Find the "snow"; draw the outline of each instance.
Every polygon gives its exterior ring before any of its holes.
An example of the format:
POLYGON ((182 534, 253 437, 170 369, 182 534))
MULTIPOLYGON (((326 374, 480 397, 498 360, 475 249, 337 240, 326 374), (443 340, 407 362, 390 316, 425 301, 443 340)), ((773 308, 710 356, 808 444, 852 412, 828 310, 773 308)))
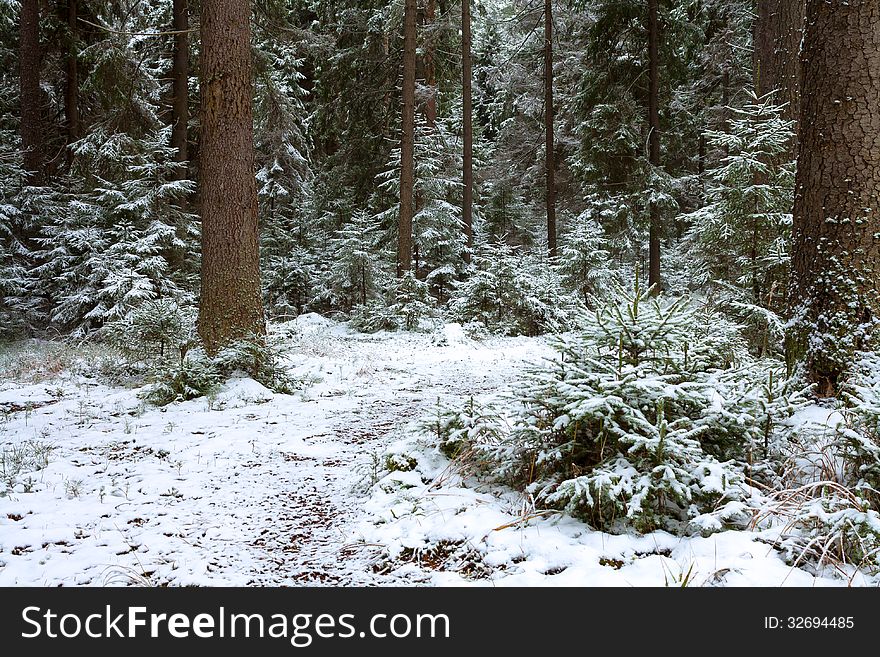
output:
POLYGON ((325 329, 333 325, 333 321, 317 313, 304 313, 306 314, 299 315, 293 322, 299 329, 307 331, 309 330, 314 331, 325 329))
POLYGON ((814 429, 833 429, 839 425, 844 423, 845 419, 839 410, 826 408, 817 404, 811 404, 795 412, 790 421, 791 426, 799 427, 803 430, 814 429))
MULTIPOLYGON (((458 324, 448 324, 433 334, 396 333, 362 334, 312 313, 290 322, 286 366, 301 388, 292 395, 277 394, 249 378, 234 378, 211 396, 158 408, 143 403, 136 389, 113 387, 80 372, 0 378, 0 444, 5 458, 26 453, 26 463, 0 499, 0 585, 254 585, 619 586, 710 585, 733 586, 845 586, 845 578, 819 577, 787 565, 770 545, 777 530, 726 532, 684 539, 660 531, 645 536, 603 534, 567 516, 534 508, 520 493, 470 478, 418 438, 414 424, 439 402, 498 392, 515 380, 522 366, 553 354, 545 338, 468 339, 458 324)), ((798 422, 826 423, 818 408, 802 410, 798 422)), ((852 584, 877 583, 859 574, 852 584)))

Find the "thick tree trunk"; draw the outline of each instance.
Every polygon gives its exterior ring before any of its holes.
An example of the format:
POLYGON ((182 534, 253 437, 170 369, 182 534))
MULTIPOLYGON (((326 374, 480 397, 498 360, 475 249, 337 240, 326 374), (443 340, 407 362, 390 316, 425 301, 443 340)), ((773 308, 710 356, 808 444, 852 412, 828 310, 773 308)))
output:
POLYGON ((471 262, 473 248, 473 128, 472 105, 472 66, 471 43, 471 19, 470 0, 462 0, 462 89, 463 123, 463 198, 462 218, 467 245, 465 260, 467 264, 471 262))
MULTIPOLYGON (((659 35, 658 0, 648 0, 648 36, 649 82, 648 116, 649 130, 649 163, 654 167, 660 167, 660 132, 659 109, 659 35)), ((660 240, 662 228, 660 210, 656 203, 651 201, 649 211, 650 218, 649 235, 649 285, 654 287, 654 293, 658 293, 661 289, 660 246, 660 240)))
POLYGON ((248 0, 202 0, 201 33, 201 156, 200 179, 202 227, 202 264, 199 333, 208 352, 213 353, 239 338, 265 334, 265 325, 260 286, 257 199, 254 165, 250 23, 251 8, 248 0))
MULTIPOLYGON (((188 151, 188 136, 189 107, 188 85, 189 75, 188 0, 173 0, 174 55, 172 65, 172 126, 171 145, 176 151, 175 158, 176 162, 187 162, 189 158, 188 151)), ((187 178, 187 167, 180 167, 176 172, 176 178, 182 180, 187 178)))
POLYGON ((80 120, 78 100, 79 92, 78 69, 77 32, 78 0, 68 0, 67 8, 68 37, 65 79, 65 112, 67 136, 67 143, 71 144, 80 138, 80 120))
POLYGON ((855 352, 877 348, 875 333, 880 315, 880 131, 880 7, 876 0, 809 0, 802 57, 800 134, 793 230, 792 268, 789 303, 791 318, 786 354, 791 368, 801 363, 809 380, 817 384, 817 392, 823 396, 835 394, 852 364, 855 352))
POLYGON ((414 207, 413 201, 414 179, 414 130, 416 46, 416 17, 417 13, 416 0, 405 0, 402 96, 401 169, 400 178, 400 201, 397 273, 399 277, 412 269, 412 227, 414 207))
POLYGON ((551 259, 555 258, 557 254, 557 246, 555 169, 554 120, 553 79, 553 23, 552 0, 545 0, 544 5, 544 92, 545 114, 545 170, 546 184, 545 195, 548 247, 548 252, 551 259))
POLYGON ((758 0, 757 13, 754 30, 754 59, 753 64, 756 93, 760 96, 776 91, 774 101, 778 104, 787 103, 784 115, 789 120, 797 121, 799 117, 800 101, 800 73, 799 54, 803 33, 805 9, 805 0, 758 0))
POLYGON ((20 19, 19 67, 20 99, 20 134, 24 168, 29 172, 29 184, 38 184, 42 183, 45 151, 43 139, 43 109, 40 85, 40 72, 42 57, 42 50, 39 38, 39 0, 21 0, 20 19))

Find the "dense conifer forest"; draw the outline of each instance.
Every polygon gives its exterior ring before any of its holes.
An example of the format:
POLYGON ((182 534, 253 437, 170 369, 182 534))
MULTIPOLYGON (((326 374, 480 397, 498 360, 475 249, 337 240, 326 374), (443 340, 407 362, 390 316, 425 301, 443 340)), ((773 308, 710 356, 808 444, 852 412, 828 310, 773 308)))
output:
POLYGON ((643 585, 878 584, 880 543, 880 5, 867 0, 0 0, 0 583, 446 584, 489 579, 544 586, 552 576, 577 584, 611 584, 616 574, 643 585), (32 552, 48 532, 72 548, 80 557, 68 568, 49 567, 32 552), (218 514, 228 516, 210 537, 194 529, 218 514), (119 536, 98 540, 111 521, 119 536), (328 544, 353 556, 340 562, 328 544))

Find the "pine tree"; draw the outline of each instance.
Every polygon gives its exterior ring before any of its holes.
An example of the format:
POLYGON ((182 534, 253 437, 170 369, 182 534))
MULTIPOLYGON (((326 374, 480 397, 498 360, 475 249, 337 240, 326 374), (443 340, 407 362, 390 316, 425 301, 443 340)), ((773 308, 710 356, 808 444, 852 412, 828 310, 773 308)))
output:
POLYGON ((267 313, 271 316, 287 316, 300 314, 314 297, 316 282, 315 261, 319 255, 315 250, 321 240, 317 217, 311 216, 308 209, 315 197, 314 174, 310 160, 310 146, 302 89, 304 60, 297 52, 294 27, 281 4, 271 3, 259 9, 270 20, 257 22, 255 56, 254 129, 257 170, 262 280, 267 313))
POLYGON ((78 0, 67 0, 66 14, 67 28, 67 49, 65 79, 65 118, 68 146, 80 137, 81 132, 79 102, 79 62, 78 27, 77 23, 78 15, 78 0))
POLYGON ((338 231, 330 243, 329 256, 331 260, 326 287, 326 294, 331 297, 334 306, 340 307, 349 313, 356 305, 365 305, 376 296, 379 282, 382 276, 381 264, 377 256, 380 233, 380 224, 362 209, 353 215, 350 222, 338 231))
POLYGON ((787 110, 774 102, 771 95, 759 98, 752 94, 743 108, 731 108, 727 131, 708 131, 705 136, 709 147, 725 154, 706 174, 706 205, 695 212, 683 215, 681 220, 690 224, 688 235, 691 263, 701 262, 713 279, 734 283, 744 291, 743 300, 782 313, 788 272, 791 208, 794 196, 794 163, 785 160, 792 138, 793 122, 784 119, 787 110))
POLYGON ((414 205, 414 140, 416 61, 416 0, 404 0, 404 26, 402 101, 402 120, 400 144, 400 168, 397 273, 399 277, 412 270, 413 249, 412 240, 414 205))
POLYGON ((75 180, 88 180, 88 191, 69 192, 44 209, 44 222, 34 257, 39 264, 32 270, 32 295, 45 298, 49 311, 49 321, 58 328, 85 334, 111 321, 123 318, 143 302, 159 298, 175 298, 186 303, 188 291, 194 289, 194 271, 172 271, 170 261, 196 263, 192 249, 196 236, 191 233, 194 218, 180 209, 181 200, 193 190, 191 182, 177 180, 173 148, 168 146, 171 130, 170 126, 137 140, 123 133, 109 134, 101 130, 94 130, 73 146, 74 169, 70 175, 75 180))
POLYGON ((201 113, 200 187, 202 223, 202 263, 199 317, 199 333, 209 353, 215 353, 235 340, 265 333, 259 266, 258 205, 255 179, 252 101, 252 70, 250 40, 250 2, 246 0, 204 0, 202 4, 201 44, 201 113))
MULTIPOLYGON (((757 15, 754 26, 754 74, 756 95, 763 96, 773 93, 775 102, 785 108, 785 118, 796 123, 799 119, 800 101, 800 49, 803 36, 805 0, 760 0, 757 4, 757 15)), ((794 155, 793 142, 788 153, 790 157, 794 155)))
POLYGON ((552 0, 544 0, 544 119, 545 141, 545 199, 547 223, 547 235, 548 253, 551 259, 555 259, 557 254, 556 195, 555 171, 556 167, 555 159, 554 109, 553 80, 554 76, 553 63, 553 21, 552 0))
POLYGON ((45 153, 44 136, 44 106, 40 84, 40 74, 43 57, 39 25, 40 12, 38 0, 23 0, 20 4, 19 39, 19 90, 21 147, 23 155, 24 167, 30 174, 32 183, 40 183, 42 179, 45 153))
MULTIPOLYGON (((176 149, 176 162, 187 162, 189 158, 188 133, 190 112, 189 107, 189 76, 190 72, 189 25, 189 9, 188 0, 172 0, 172 19, 174 50, 172 65, 172 86, 171 91, 172 103, 171 126, 172 124, 171 146, 176 149)), ((179 167, 176 172, 180 179, 187 178, 187 167, 179 167)))
POLYGON ((465 262, 470 263, 474 246, 473 211, 473 121, 472 98, 472 51, 471 28, 471 0, 462 0, 462 17, 461 21, 462 41, 462 126, 463 136, 462 147, 463 185, 462 218, 467 245, 467 249, 464 254, 465 262))
MULTIPOLYGON (((432 130, 420 118, 415 121, 414 138, 414 172, 413 193, 419 204, 412 218, 412 269, 417 277, 427 283, 433 295, 442 299, 450 290, 452 281, 456 280, 462 270, 467 246, 461 219, 461 182, 458 176, 461 166, 460 154, 457 150, 453 130, 447 128, 446 121, 439 121, 432 130)), ((387 170, 379 175, 379 188, 392 200, 398 195, 402 153, 401 149, 393 149, 387 170)), ((392 216, 399 216, 399 204, 393 204, 378 215, 387 226, 392 216)))
MULTIPOLYGON (((660 119, 659 115, 660 61, 659 41, 660 35, 658 0, 648 0, 647 32, 648 36, 648 76, 649 80, 648 101, 648 137, 650 165, 655 168, 660 167, 660 119)), ((658 293, 661 288, 660 243, 662 227, 659 204, 652 198, 649 202, 649 286, 658 293)))
POLYGON ((588 307, 593 305, 593 299, 602 293, 613 278, 609 265, 610 256, 602 227, 587 214, 582 214, 573 221, 562 238, 558 268, 566 288, 577 293, 588 307))

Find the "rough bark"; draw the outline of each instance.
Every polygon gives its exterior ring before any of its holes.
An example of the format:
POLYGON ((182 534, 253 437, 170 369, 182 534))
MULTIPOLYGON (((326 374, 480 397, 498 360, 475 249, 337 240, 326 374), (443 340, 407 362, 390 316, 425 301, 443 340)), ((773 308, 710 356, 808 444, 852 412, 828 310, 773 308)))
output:
MULTIPOLYGON (((175 158, 176 162, 187 162, 189 158, 188 151, 188 144, 189 98, 188 91, 189 69, 188 0, 173 0, 174 52, 172 66, 172 126, 171 145, 176 151, 175 158)), ((182 180, 187 177, 187 171, 185 167, 181 167, 175 171, 177 179, 182 180)))
POLYGON ((757 13, 754 30, 754 57, 753 64, 756 92, 760 96, 776 91, 774 99, 778 104, 787 103, 784 115, 788 120, 798 121, 800 108, 800 74, 799 54, 803 33, 805 9, 805 0, 758 0, 757 13))
MULTIPOLYGON (((648 0, 648 41, 649 85, 648 112, 649 136, 649 160, 652 167, 660 167, 660 132, 659 109, 659 35, 658 0, 648 0)), ((662 227, 660 209, 656 203, 651 202, 649 209, 649 285, 654 287, 654 294, 661 290, 660 241, 662 227)))
POLYGON ((791 318, 787 342, 787 356, 790 368, 801 364, 807 379, 817 384, 817 391, 821 396, 834 395, 858 351, 877 348, 876 332, 880 310, 880 109, 880 7, 876 0, 809 0, 802 57, 800 132, 793 231, 792 267, 789 303, 791 318))
POLYGON ((414 127, 416 67, 416 33, 417 11, 416 0, 405 0, 402 100, 401 160, 398 253, 397 273, 399 277, 412 269, 412 225, 414 209, 413 199, 414 177, 414 127))
POLYGON ((202 226, 202 261, 199 333, 208 352, 212 353, 240 338, 264 334, 265 326, 260 284, 257 206, 254 158, 252 98, 252 69, 250 31, 250 3, 246 0, 201 0, 201 154, 200 183, 202 226))
POLYGON ((465 254, 465 261, 470 264, 473 250, 473 133, 472 100, 472 65, 471 42, 471 15, 470 0, 462 0, 462 95, 463 117, 463 200, 462 217, 467 245, 467 250, 465 254))
POLYGON ((546 183, 545 196, 548 246, 548 252, 551 259, 557 256, 557 244, 555 167, 554 122, 553 77, 553 23, 552 0, 544 0, 544 57, 545 151, 545 173, 546 183))
POLYGON ((78 67, 77 33, 78 0, 68 0, 67 7, 68 38, 65 77, 65 111, 67 138, 67 144, 75 142, 80 136, 80 118, 78 98, 79 94, 78 67))
POLYGON ((24 168, 29 172, 29 183, 40 184, 42 180, 45 152, 43 137, 43 106, 40 87, 40 72, 42 57, 42 50, 39 38, 39 0, 21 0, 19 23, 20 32, 19 53, 20 133, 24 168))
POLYGON ((425 47, 424 64, 425 84, 428 91, 428 96, 425 102, 425 119, 428 128, 432 128, 436 125, 437 115, 437 89, 435 59, 436 48, 434 32, 434 24, 436 17, 436 11, 435 0, 427 0, 425 7, 425 23, 430 35, 425 47))

